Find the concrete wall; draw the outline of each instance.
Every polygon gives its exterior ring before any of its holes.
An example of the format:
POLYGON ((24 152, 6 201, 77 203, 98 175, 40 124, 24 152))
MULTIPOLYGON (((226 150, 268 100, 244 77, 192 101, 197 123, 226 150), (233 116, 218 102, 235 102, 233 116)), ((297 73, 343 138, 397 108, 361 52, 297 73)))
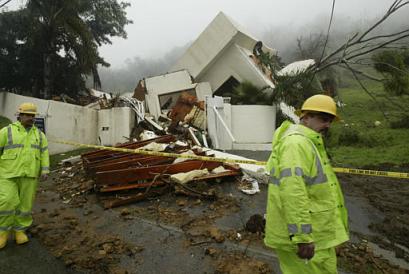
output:
POLYGON ((212 96, 213 93, 211 87, 210 83, 206 82, 201 82, 197 84, 196 89, 196 94, 199 101, 205 101, 207 95, 208 96, 212 96))
POLYGON ((50 141, 53 139, 60 139, 89 144, 97 144, 97 126, 98 118, 97 111, 95 110, 61 102, 51 101, 17 95, 9 93, 1 92, 0 95, 0 115, 7 117, 14 122, 16 118, 15 114, 18 107, 21 103, 28 102, 32 102, 37 105, 40 116, 44 116, 46 123, 46 135, 49 140, 49 150, 51 154, 59 153, 69 151, 76 148, 72 146, 57 144, 50 141))
POLYGON ((27 97, 14 94, 5 92, 0 92, 0 115, 4 116, 8 118, 12 121, 16 121, 16 113, 18 106, 22 103, 27 102, 31 102, 37 105, 38 111, 41 115, 47 114, 49 103, 49 101, 40 99, 27 97))
POLYGON ((98 135, 102 145, 114 145, 118 143, 124 143, 130 140, 124 137, 130 137, 135 120, 135 114, 130 108, 126 107, 117 107, 119 108, 106 109, 98 111, 98 135))
POLYGON ((275 127, 276 111, 276 107, 272 106, 254 105, 232 105, 228 103, 219 103, 217 97, 211 98, 207 97, 207 110, 208 134, 212 141, 213 148, 228 150, 232 149, 249 150, 271 150, 271 143, 275 127), (217 109, 225 124, 231 132, 235 140, 234 143, 220 120, 215 113, 213 106, 217 106, 217 109))
POLYGON ((254 150, 259 150, 254 147, 266 147, 266 150, 270 150, 273 135, 275 128, 276 108, 272 106, 254 105, 233 105, 231 108, 231 115, 232 119, 231 124, 231 129, 234 136, 236 139, 236 143, 232 145, 234 148, 247 147, 253 147, 254 150))
POLYGON ((192 85, 192 81, 188 71, 184 70, 175 72, 161 75, 153 77, 147 78, 145 80, 146 89, 148 94, 156 94, 158 95, 171 92, 194 88, 192 85))
MULTIPOLYGON (((97 115, 98 111, 80 106, 68 104, 63 102, 49 101, 49 106, 47 122, 48 129, 47 132, 47 137, 50 138, 62 139, 87 144, 96 144, 97 140, 97 122, 98 117, 97 115)), ((52 143, 49 147, 52 154, 73 150, 75 147, 52 143)))

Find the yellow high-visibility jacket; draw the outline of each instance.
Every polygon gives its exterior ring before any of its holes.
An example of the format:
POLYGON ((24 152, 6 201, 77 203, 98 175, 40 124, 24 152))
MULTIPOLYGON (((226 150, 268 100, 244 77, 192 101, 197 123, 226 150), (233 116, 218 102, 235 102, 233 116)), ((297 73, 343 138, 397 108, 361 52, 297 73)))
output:
POLYGON ((267 169, 270 173, 267 208, 265 237, 264 241, 267 246, 285 250, 297 250, 297 244, 314 242, 316 250, 326 249, 341 244, 349 239, 347 210, 344 205, 344 198, 336 176, 332 169, 320 134, 309 128, 302 125, 295 125, 286 121, 274 133, 272 153, 267 164, 267 169))
POLYGON ((0 178, 31 177, 36 178, 43 174, 49 173, 49 163, 48 142, 44 133, 34 126, 28 131, 24 127, 20 122, 15 122, 0 130, 0 178))

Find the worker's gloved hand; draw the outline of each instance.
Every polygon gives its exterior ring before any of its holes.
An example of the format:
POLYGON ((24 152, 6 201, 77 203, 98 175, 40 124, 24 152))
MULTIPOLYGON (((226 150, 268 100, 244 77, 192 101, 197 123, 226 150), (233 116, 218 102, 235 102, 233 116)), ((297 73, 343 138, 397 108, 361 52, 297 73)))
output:
POLYGON ((311 259, 314 255, 315 246, 314 243, 299 243, 298 246, 298 250, 297 255, 302 259, 311 259))
POLYGON ((39 178, 40 182, 43 182, 47 180, 48 178, 48 174, 41 174, 40 176, 40 180, 39 178))

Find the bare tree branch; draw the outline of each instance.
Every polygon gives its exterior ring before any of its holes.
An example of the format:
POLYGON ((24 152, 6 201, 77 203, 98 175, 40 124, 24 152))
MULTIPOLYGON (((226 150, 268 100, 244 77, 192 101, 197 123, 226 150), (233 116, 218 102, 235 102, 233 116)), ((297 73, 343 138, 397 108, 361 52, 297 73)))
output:
POLYGON ((376 46, 370 49, 356 54, 351 56, 349 56, 345 59, 349 60, 366 54, 378 50, 376 49, 380 49, 387 45, 392 44, 393 42, 401 40, 407 37, 409 37, 409 33, 391 40, 389 40, 383 43, 379 44, 376 46))
POLYGON ((373 30, 381 24, 394 13, 401 8, 406 5, 409 4, 409 1, 397 0, 395 0, 390 7, 383 17, 379 20, 371 27, 360 36, 357 40, 357 42, 361 42, 362 39, 373 30))
POLYGON ((338 65, 346 61, 351 61, 356 58, 383 48, 398 47, 402 45, 402 48, 407 48, 407 45, 399 43, 409 38, 409 29, 406 29, 388 34, 385 34, 368 37, 367 36, 393 14, 403 7, 409 4, 409 0, 395 0, 383 16, 365 31, 362 34, 356 33, 343 44, 323 58, 315 66, 311 67, 311 70, 322 71, 333 65, 338 65))
POLYGON ((356 37, 358 34, 359 33, 355 33, 352 37, 350 37, 346 43, 342 45, 327 56, 325 57, 321 60, 321 64, 325 63, 326 61, 335 56, 341 52, 345 52, 346 50, 350 45, 351 41, 353 41, 356 37))
POLYGON ((394 36, 396 36, 402 34, 406 32, 409 32, 409 29, 405 29, 405 30, 395 33, 386 35, 380 35, 371 37, 361 41, 360 42, 364 43, 369 41, 383 38, 388 38, 394 36))
POLYGON ((408 74, 409 77, 409 71, 399 68, 388 63, 382 62, 373 62, 363 63, 363 60, 371 60, 369 59, 362 59, 360 60, 352 61, 348 61, 349 64, 351 64, 365 66, 373 67, 374 65, 379 64, 387 66, 400 72, 404 74, 408 74))
POLYGON ((386 120, 389 120, 387 116, 383 110, 380 103, 379 103, 377 99, 365 86, 361 81, 354 70, 351 68, 347 62, 344 62, 345 66, 351 71, 355 79, 359 84, 364 91, 370 96, 379 107, 379 109, 383 115, 386 120))
POLYGON ((349 63, 349 66, 347 66, 347 62, 343 62, 342 65, 348 69, 356 73, 357 74, 361 75, 371 80, 379 82, 383 82, 383 79, 378 78, 374 76, 368 74, 364 72, 357 69, 351 67, 349 63))

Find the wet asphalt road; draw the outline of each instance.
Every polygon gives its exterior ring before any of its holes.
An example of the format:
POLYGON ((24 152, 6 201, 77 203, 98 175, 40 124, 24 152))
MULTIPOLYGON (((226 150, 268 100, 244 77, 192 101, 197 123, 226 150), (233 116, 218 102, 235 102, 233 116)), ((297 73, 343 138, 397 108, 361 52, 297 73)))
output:
POLYGON ((0 274, 59 274, 57 273, 66 274, 73 274, 77 273, 65 267, 62 261, 59 260, 50 254, 45 247, 40 244, 36 238, 32 238, 29 243, 22 245, 16 245, 10 238, 7 246, 4 249, 0 250, 0 274))
MULTIPOLYGON (((144 262, 140 267, 144 271, 139 273, 156 273, 151 271, 163 268, 158 262, 162 261, 166 268, 159 272, 164 273, 212 273, 211 268, 206 268, 208 258, 203 255, 203 251, 199 247, 188 250, 180 248, 184 238, 184 234, 180 229, 171 227, 165 228, 141 219, 128 223, 120 223, 111 232, 123 235, 131 241, 137 241, 145 247, 144 262), (189 259, 190 269, 194 272, 181 272, 180 264, 186 264, 189 259), (164 241, 168 244, 163 245, 164 241)), ((0 274, 21 274, 25 273, 36 274, 74 274, 79 273, 65 267, 64 263, 48 252, 46 248, 33 237, 27 245, 18 246, 10 240, 6 248, 0 251, 0 274)), ((265 198, 263 194, 258 196, 244 196, 242 210, 235 215, 226 216, 218 221, 218 227, 236 227, 254 213, 264 213, 265 203, 265 198)), ((361 218, 369 212, 368 208, 360 209, 362 205, 352 202, 350 210, 352 219, 360 220, 360 223, 352 222, 351 229, 368 233, 368 218, 361 218)), ((272 252, 255 247, 247 250, 248 255, 263 258, 271 262, 274 270, 278 273, 278 263, 272 252)), ((266 160, 270 152, 234 151, 235 154, 258 160, 266 160)), ((104 216, 105 221, 112 223, 117 222, 117 214, 112 211, 105 211, 104 216)), ((227 243, 222 247, 226 250, 236 250, 242 247, 227 243)), ((232 185, 224 185, 226 193, 233 192, 232 185)), ((107 223, 103 223, 101 227, 101 232, 106 229, 107 223)))

